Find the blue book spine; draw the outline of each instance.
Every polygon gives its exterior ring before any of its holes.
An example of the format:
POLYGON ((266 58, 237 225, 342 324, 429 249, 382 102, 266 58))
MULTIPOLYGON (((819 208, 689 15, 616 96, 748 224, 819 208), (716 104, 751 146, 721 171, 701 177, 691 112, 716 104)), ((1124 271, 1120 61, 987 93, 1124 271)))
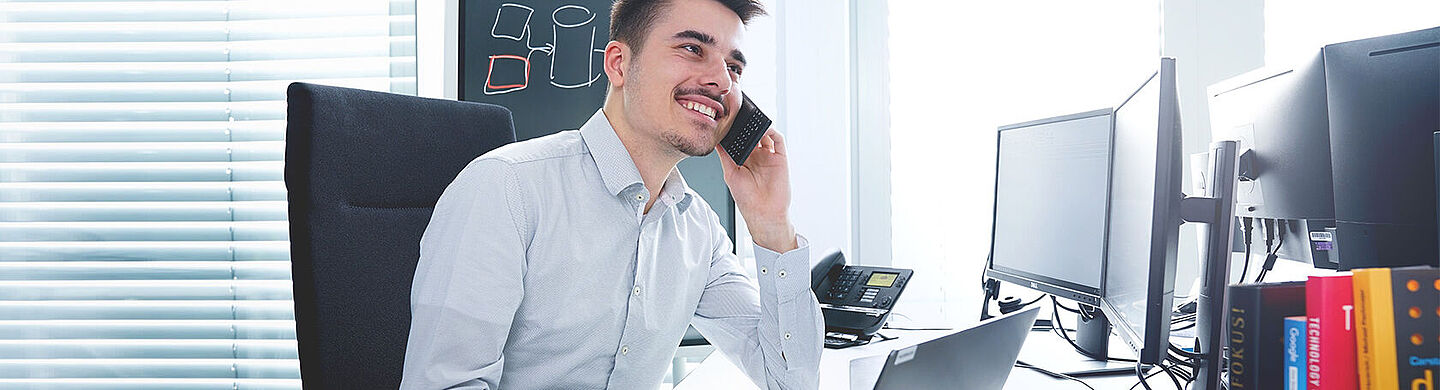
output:
POLYGON ((1306 336, 1307 318, 1298 316, 1284 318, 1284 371, 1285 377, 1284 390, 1307 390, 1307 370, 1306 366, 1307 350, 1307 341, 1306 336))

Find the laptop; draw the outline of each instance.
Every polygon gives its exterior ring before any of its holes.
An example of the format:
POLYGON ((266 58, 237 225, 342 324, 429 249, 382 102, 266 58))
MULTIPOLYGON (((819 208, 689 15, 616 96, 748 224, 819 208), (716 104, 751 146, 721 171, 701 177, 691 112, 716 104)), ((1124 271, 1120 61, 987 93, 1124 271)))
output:
POLYGON ((916 345, 892 351, 887 356, 883 355, 857 359, 851 362, 851 389, 877 390, 946 389, 961 388, 983 390, 998 390, 1002 389, 1040 310, 1039 304, 1029 308, 996 317, 951 334, 916 345))

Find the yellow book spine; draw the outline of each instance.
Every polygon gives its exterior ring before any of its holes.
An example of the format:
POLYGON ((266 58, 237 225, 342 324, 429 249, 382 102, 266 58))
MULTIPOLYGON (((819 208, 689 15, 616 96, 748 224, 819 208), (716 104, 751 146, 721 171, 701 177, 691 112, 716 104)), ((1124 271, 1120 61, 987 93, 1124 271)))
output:
POLYGON ((1356 316, 1356 331, 1357 375, 1361 389, 1382 390, 1398 389, 1398 372, 1395 365, 1394 322, 1389 269, 1360 269, 1354 271, 1353 288, 1356 316))
POLYGON ((1397 362, 1397 348, 1395 344, 1395 317, 1392 288, 1391 270, 1387 268, 1377 269, 1370 285, 1371 293, 1371 313, 1372 347, 1375 373, 1376 377, 1374 383, 1379 389, 1399 389, 1399 384, 1397 362))
POLYGON ((1352 274, 1352 288, 1354 303, 1354 320, 1355 324, 1357 379, 1360 390, 1368 390, 1375 389, 1373 382, 1373 355, 1371 343, 1370 315, 1371 307, 1369 303, 1371 271, 1370 269, 1355 269, 1352 274))

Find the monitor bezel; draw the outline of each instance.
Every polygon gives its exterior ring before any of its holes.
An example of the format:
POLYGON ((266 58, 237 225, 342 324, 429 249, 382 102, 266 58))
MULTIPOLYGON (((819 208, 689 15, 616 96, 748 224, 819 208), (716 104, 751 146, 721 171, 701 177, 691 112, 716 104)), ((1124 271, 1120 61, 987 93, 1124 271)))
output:
MULTIPOLYGON (((1182 139, 1175 62, 1174 58, 1163 57, 1159 68, 1115 109, 1115 116, 1152 82, 1158 82, 1157 135, 1155 176, 1156 184, 1152 200, 1154 209, 1151 224, 1149 268, 1147 274, 1145 329, 1134 329, 1127 326, 1115 304, 1105 297, 1107 277, 1101 279, 1101 308, 1125 343, 1135 352, 1138 360, 1145 364, 1157 364, 1162 361, 1169 343, 1169 335, 1174 293, 1174 277, 1177 264, 1177 248, 1180 224, 1179 205, 1181 199, 1179 169, 1181 164, 1178 147, 1182 139), (1168 125, 1171 131, 1160 131, 1168 125)), ((1109 221, 1107 214, 1106 267, 1103 276, 1111 272, 1109 221)), ((1118 117, 1112 130, 1114 138, 1119 136, 1118 117)), ((1112 170, 1116 163, 1112 152, 1112 170)), ((1113 191, 1114 174, 1111 178, 1113 191)))
MULTIPOLYGON (((1113 107, 1088 111, 1000 126, 997 131, 996 144, 996 174, 992 189, 991 250, 986 262, 985 276, 1025 287, 1044 293, 1098 307, 1103 293, 1101 282, 1092 287, 1073 282, 996 265, 993 257, 998 212, 1000 147, 1001 137, 1004 132, 1036 126, 1105 116, 1110 119, 1107 149, 1107 155, 1113 155, 1114 129, 1113 107)), ((1110 170, 1114 159, 1107 157, 1106 169, 1107 177, 1106 190, 1108 199, 1110 170)), ((1100 263, 1103 271, 1105 259, 1105 253, 1102 249, 1100 263)), ((1105 214, 1108 225, 1108 201, 1107 199, 1105 214)), ((1102 241, 1107 240, 1108 229, 1102 236, 1102 241)))

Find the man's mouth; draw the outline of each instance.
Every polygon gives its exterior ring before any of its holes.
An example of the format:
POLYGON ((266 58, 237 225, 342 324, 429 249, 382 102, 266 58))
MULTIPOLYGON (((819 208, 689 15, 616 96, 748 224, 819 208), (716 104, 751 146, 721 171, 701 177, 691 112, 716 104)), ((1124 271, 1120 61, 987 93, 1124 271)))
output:
POLYGON ((678 103, 684 108, 698 113, 712 120, 716 120, 718 112, 717 108, 692 100, 677 100, 678 103))

